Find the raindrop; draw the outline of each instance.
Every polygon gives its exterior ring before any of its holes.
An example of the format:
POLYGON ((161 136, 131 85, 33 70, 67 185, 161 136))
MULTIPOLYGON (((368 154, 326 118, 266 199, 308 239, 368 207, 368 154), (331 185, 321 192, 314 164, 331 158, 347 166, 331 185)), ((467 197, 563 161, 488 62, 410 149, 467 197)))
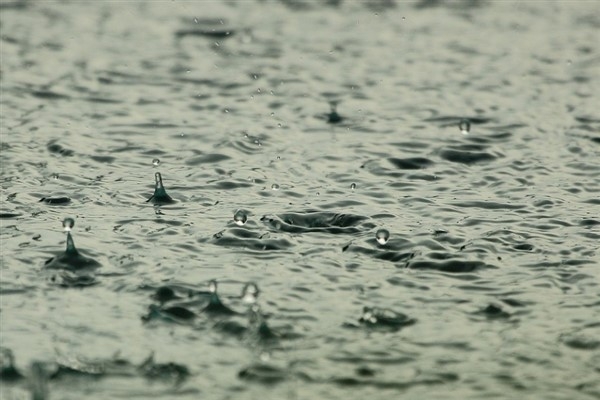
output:
POLYGON ((160 165, 160 160, 158 158, 154 158, 152 161, 153 166, 156 167, 160 165))
POLYGON ((242 291, 242 301, 251 305, 255 304, 257 301, 259 293, 259 289, 255 283, 249 282, 244 287, 242 291))
POLYGON ((459 123, 459 128, 461 132, 463 135, 467 135, 469 133, 470 129, 470 121, 467 119, 462 119, 459 123))
POLYGON ((278 184, 274 183, 273 185, 272 183, 271 189, 276 191, 280 189, 278 188, 280 188, 278 184))
POLYGON ((355 190, 356 188, 356 183, 352 183, 350 186, 351 190, 355 190))
POLYGON ((211 280, 209 283, 209 292, 215 294, 216 294, 217 290, 217 282, 215 280, 211 280))
POLYGON ((247 213, 243 210, 237 210, 234 215, 233 218, 235 224, 239 226, 243 226, 247 221, 248 217, 247 218, 247 213))
POLYGON ((51 175, 52 179, 57 180, 59 179, 59 175, 58 173, 54 173, 51 175))
POLYGON ((385 245, 388 242, 390 235, 389 231, 385 229, 381 229, 376 232, 376 238, 377 242, 381 245, 385 245))
POLYGON ((199 22, 198 18, 194 18, 194 21, 197 25, 199 22))
POLYGON ((70 232, 71 230, 74 226, 75 222, 73 218, 65 218, 62 223, 63 227, 65 232, 70 232))

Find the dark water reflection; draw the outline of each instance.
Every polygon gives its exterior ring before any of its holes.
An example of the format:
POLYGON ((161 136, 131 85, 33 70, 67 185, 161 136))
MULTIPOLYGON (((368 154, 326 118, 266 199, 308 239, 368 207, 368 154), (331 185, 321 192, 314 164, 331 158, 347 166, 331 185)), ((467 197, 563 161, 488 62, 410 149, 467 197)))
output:
POLYGON ((0 3, 1 83, 1 310, 0 397, 5 398, 282 398, 599 398, 600 310, 598 278, 600 231, 600 152, 598 8, 594 2, 376 1, 256 1, 230 2, 59 2, 7 1, 0 3), (74 239, 89 268, 78 268, 80 259, 66 251, 60 223, 66 216, 77 219, 74 239), (248 302, 248 282, 256 282, 259 298, 248 302))

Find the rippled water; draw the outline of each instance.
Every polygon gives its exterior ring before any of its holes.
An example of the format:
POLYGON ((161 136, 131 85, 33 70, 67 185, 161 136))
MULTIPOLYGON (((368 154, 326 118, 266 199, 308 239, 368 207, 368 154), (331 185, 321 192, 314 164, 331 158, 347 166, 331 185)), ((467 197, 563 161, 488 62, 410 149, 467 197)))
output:
POLYGON ((210 398, 227 399, 499 398, 588 399, 600 398, 600 112, 600 8, 597 2, 376 1, 102 2, 3 2, 1 11, 1 334, 2 399, 210 398), (75 219, 69 251, 61 223, 66 216, 75 219), (155 194, 155 174, 159 172, 172 205, 162 192, 155 194))

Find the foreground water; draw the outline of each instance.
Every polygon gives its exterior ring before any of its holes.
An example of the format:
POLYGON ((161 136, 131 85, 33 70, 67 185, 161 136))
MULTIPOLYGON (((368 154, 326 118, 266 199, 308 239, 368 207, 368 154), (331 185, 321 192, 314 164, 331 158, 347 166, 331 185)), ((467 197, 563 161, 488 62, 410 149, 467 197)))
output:
POLYGON ((600 90, 599 8, 597 2, 437 2, 288 2, 1 2, 1 16, 1 342, 1 399, 211 398, 250 399, 472 398, 589 399, 600 398, 600 240, 600 90))

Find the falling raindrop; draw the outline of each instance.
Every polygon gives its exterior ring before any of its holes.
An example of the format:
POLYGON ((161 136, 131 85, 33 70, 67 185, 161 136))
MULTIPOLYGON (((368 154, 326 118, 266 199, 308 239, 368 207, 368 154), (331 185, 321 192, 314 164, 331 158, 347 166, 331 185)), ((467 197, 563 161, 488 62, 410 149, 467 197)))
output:
POLYGON ((156 167, 160 165, 160 160, 158 158, 154 158, 152 161, 153 166, 156 167))
POLYGON ((217 282, 215 280, 211 280, 209 283, 209 292, 215 294, 216 294, 217 290, 217 282))
POLYGON ((239 226, 243 226, 247 221, 248 217, 247 218, 247 213, 243 210, 237 210, 234 215, 233 218, 235 224, 239 226))
POLYGON ((259 293, 259 289, 255 283, 249 282, 244 287, 242 291, 242 301, 251 305, 255 304, 257 301, 259 293))
POLYGON ((461 132, 463 135, 467 135, 469 133, 470 129, 470 121, 467 119, 462 119, 459 123, 459 128, 461 132))
POLYGON ((70 232, 71 230, 74 226, 75 222, 73 218, 65 218, 62 223, 63 227, 65 232, 70 232))
POLYGON ((381 245, 385 245, 388 242, 390 235, 389 231, 385 229, 379 229, 376 233, 376 238, 377 242, 381 245))
POLYGON ((352 183, 350 186, 351 190, 355 190, 356 188, 356 183, 352 183))

